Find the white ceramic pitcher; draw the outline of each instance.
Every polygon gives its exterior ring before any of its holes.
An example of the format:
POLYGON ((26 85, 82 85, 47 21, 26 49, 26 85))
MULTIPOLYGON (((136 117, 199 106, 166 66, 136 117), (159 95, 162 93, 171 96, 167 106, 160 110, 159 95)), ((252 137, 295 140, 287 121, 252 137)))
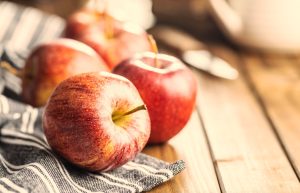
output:
POLYGON ((239 44, 265 50, 289 52, 300 52, 300 0, 224 0, 209 0, 214 15, 223 31, 232 39, 239 44))

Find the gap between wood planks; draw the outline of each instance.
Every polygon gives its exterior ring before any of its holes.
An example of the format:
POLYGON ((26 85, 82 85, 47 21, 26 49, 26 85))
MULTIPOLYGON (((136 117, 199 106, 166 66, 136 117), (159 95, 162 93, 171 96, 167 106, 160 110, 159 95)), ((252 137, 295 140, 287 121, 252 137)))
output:
POLYGON ((196 110, 201 124, 204 135, 206 141, 210 156, 214 166, 214 170, 217 180, 220 190, 221 193, 226 193, 226 191, 225 187, 223 183, 221 174, 216 160, 210 143, 206 130, 205 125, 203 119, 201 115, 201 111, 197 104, 196 110))

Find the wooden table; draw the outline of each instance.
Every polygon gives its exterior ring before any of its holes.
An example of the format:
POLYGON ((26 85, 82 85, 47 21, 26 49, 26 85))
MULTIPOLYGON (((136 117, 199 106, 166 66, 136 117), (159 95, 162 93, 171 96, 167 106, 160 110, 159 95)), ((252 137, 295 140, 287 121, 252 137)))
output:
POLYGON ((237 193, 290 193, 300 193, 300 79, 300 55, 278 55, 264 54, 236 49, 223 43, 206 43, 210 50, 215 54, 223 58, 239 70, 240 76, 236 81, 227 81, 211 77, 193 69, 194 73, 198 80, 198 92, 197 105, 187 126, 175 137, 164 145, 147 147, 143 152, 169 162, 173 162, 182 158, 186 163, 186 169, 172 180, 156 188, 150 192, 177 193, 204 193, 209 192, 216 193, 220 192, 237 193))
POLYGON ((198 81, 198 98, 195 110, 189 122, 182 132, 164 145, 145 148, 144 152, 169 162, 182 159, 186 162, 186 169, 172 180, 150 192, 175 192, 200 193, 211 192, 216 193, 220 192, 237 193, 255 192, 260 193, 264 192, 269 193, 300 193, 300 187, 300 88, 300 55, 278 55, 264 54, 247 51, 235 50, 224 44, 208 44, 209 48, 217 55, 223 58, 239 70, 240 76, 236 81, 228 81, 214 78, 193 69, 198 81))

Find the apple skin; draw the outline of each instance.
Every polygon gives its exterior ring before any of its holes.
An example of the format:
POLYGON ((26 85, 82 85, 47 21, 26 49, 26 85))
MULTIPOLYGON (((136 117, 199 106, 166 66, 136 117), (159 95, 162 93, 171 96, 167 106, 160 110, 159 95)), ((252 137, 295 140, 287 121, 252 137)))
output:
POLYGON ((80 73, 98 71, 109 71, 105 63, 92 48, 78 41, 70 39, 61 38, 56 40, 45 43, 40 45, 34 49, 27 59, 24 67, 22 71, 22 97, 25 102, 31 104, 32 106, 39 107, 45 105, 49 96, 57 85, 63 80, 72 75, 80 73))
POLYGON ((51 96, 45 108, 43 119, 43 127, 48 142, 52 149, 68 161, 82 168, 92 171, 107 171, 118 167, 133 159, 142 150, 146 144, 150 135, 150 119, 147 110, 140 110, 114 121, 112 117, 122 114, 144 104, 144 103, 134 85, 124 77, 106 72, 100 72, 98 73, 87 73, 73 76, 63 81, 55 90, 51 96))
POLYGON ((113 71, 115 73, 123 76, 129 79, 137 88, 148 109, 151 121, 151 134, 148 143, 151 144, 156 144, 165 142, 170 139, 183 129, 188 121, 195 106, 197 91, 197 82, 193 74, 181 61, 174 57, 162 54, 157 54, 157 60, 160 66, 159 68, 155 67, 155 61, 156 53, 147 52, 145 53, 136 55, 135 57, 118 65, 113 71))
POLYGON ((106 13, 101 13, 91 9, 84 9, 74 13, 74 14, 69 17, 65 30, 65 36, 69 38, 73 38, 80 41, 85 43, 94 49, 105 61, 110 69, 112 69, 121 62, 126 59, 131 58, 135 54, 139 52, 151 51, 151 47, 147 37, 147 33, 141 28, 131 23, 122 22, 112 17, 106 13))

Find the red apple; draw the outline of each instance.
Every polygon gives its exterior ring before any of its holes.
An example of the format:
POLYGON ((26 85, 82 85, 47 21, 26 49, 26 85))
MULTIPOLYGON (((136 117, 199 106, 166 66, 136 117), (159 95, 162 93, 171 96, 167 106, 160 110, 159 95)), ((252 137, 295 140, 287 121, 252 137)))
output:
POLYGON ((100 13, 94 10, 90 9, 86 9, 76 12, 68 19, 65 31, 66 37, 74 38, 85 43, 95 49, 98 54, 105 60, 111 70, 118 64, 124 60, 130 58, 135 54, 139 52, 150 51, 151 47, 150 46, 147 38, 147 34, 144 30, 137 26, 133 24, 121 22, 113 18, 105 13, 100 13))
POLYGON ((48 98, 58 83, 72 75, 80 73, 98 71, 104 70, 108 71, 105 63, 93 49, 82 43, 71 39, 57 39, 40 45, 33 50, 27 60, 24 68, 22 71, 22 96, 25 102, 37 107, 45 105, 48 98))
POLYGON ((178 133, 186 124, 190 117, 195 105, 197 89, 197 83, 195 78, 192 73, 181 61, 174 57, 162 54, 157 54, 150 52, 137 55, 131 59, 120 64, 112 71, 115 73, 121 75, 129 79, 137 88, 148 109, 151 121, 151 133, 149 143, 161 143, 167 141, 178 133))
POLYGON ((150 118, 142 100, 137 90, 131 82, 125 78, 120 76, 105 72, 98 73, 87 73, 73 76, 63 81, 55 90, 51 96, 45 108, 43 119, 43 126, 46 137, 49 144, 56 152, 67 160, 76 165, 91 171, 105 171, 113 169, 120 166, 128 161, 133 159, 144 147, 150 135, 150 118))

